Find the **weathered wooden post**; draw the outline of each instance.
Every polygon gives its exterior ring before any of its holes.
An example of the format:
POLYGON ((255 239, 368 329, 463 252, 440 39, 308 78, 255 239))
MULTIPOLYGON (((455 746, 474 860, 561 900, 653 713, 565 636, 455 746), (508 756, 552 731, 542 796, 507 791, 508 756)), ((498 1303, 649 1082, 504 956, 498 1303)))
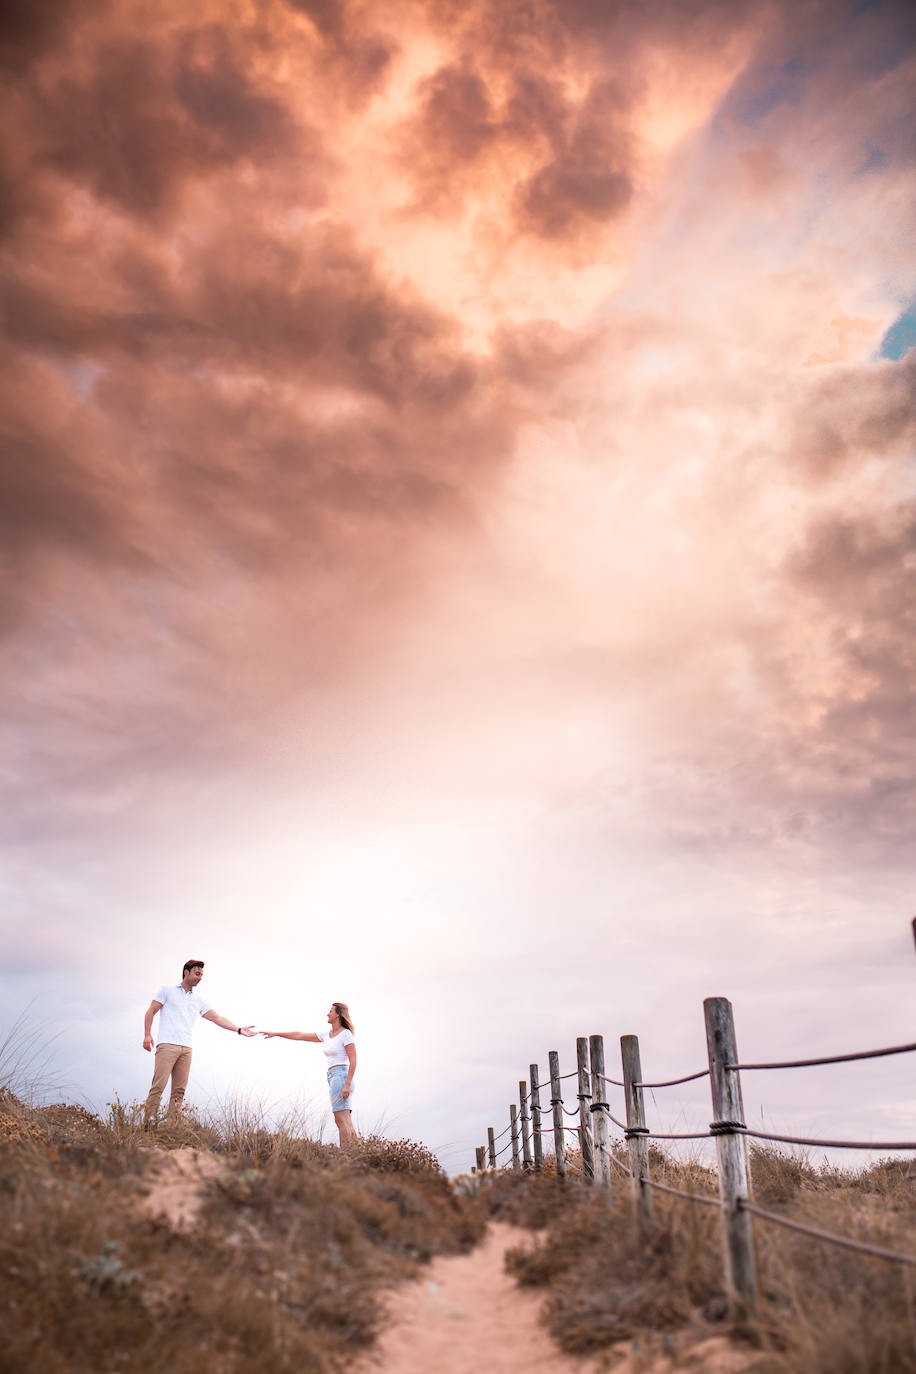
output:
POLYGON ((592 1035, 589 1042, 590 1046, 591 1080, 592 1101, 590 1107, 594 1145, 594 1171, 596 1181, 605 1189, 610 1188, 609 1127, 606 1097, 604 1046, 602 1035, 592 1035))
POLYGON ((720 1196, 722 1203, 726 1282, 733 1319, 740 1321, 754 1321, 757 1314, 757 1282, 751 1214, 741 1207, 749 1198, 746 1142, 741 1132, 744 1128, 740 1074, 734 1066, 738 1061, 732 1006, 726 998, 705 998, 704 1008, 714 1120, 710 1128, 716 1139, 720 1196))
POLYGON ((512 1148, 512 1157, 513 1169, 517 1170, 520 1168, 519 1147, 519 1136, 517 1108, 514 1103, 509 1106, 510 1120, 510 1129, 512 1148))
POLYGON ((634 1035, 624 1035, 620 1040, 625 1097, 628 1147, 631 1172, 633 1176, 634 1208, 638 1235, 644 1236, 650 1224, 652 1215, 652 1202, 651 1189, 644 1183, 649 1177, 649 1145, 645 1114, 639 1046, 638 1038, 634 1035))
POLYGON ((525 1082, 521 1079, 519 1087, 521 1129, 521 1138, 523 1158, 523 1165, 524 1169, 530 1169, 532 1162, 531 1148, 528 1123, 529 1121, 526 1086, 525 1082))
POLYGON ((912 923, 912 929, 914 938, 914 942, 916 942, 916 917, 914 917, 912 923))
POLYGON ((487 1127, 488 1137, 488 1160, 490 1169, 495 1170, 497 1166, 496 1161, 494 1127, 487 1127))
POLYGON ((590 1108, 591 1096, 589 1078, 589 1057, 588 1040, 584 1037, 577 1037, 578 1097, 579 1105, 579 1137, 584 1181, 590 1185, 594 1179, 594 1154, 590 1108))
POLYGON ((549 1066, 556 1166, 558 1177, 566 1178, 565 1127, 558 1051, 549 1051, 549 1066))
POLYGON ((476 1172, 483 1172, 485 1165, 485 1147, 481 1146, 477 1146, 475 1151, 476 1157, 476 1172))
POLYGON ((534 1167, 536 1172, 541 1172, 543 1164, 543 1148, 541 1130, 541 1116, 539 1094, 539 1072, 537 1064, 531 1064, 529 1068, 530 1084, 530 1098, 534 1160, 534 1167))

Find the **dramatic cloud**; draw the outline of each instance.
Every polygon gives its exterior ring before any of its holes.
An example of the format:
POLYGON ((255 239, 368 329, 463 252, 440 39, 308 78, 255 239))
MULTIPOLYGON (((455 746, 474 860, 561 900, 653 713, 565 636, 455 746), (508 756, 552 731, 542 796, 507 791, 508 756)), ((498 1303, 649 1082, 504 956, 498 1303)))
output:
MULTIPOLYGON (((702 1050, 695 1014, 706 992, 740 995, 749 1038, 775 1054, 775 1004, 804 1005, 810 1043, 836 1045, 857 1015, 893 1039, 912 881, 914 612, 913 356, 901 322, 912 299, 914 18, 904 5, 826 0, 404 4, 294 0, 198 6, 97 2, 12 6, 0 44, 0 317, 0 602, 6 1006, 38 1005, 91 1044, 91 1074, 61 1055, 61 1073, 92 1101, 143 1091, 134 1023, 154 984, 206 945, 219 1006, 264 1020, 280 1005, 313 1019, 331 995, 359 1004, 366 1037, 365 1109, 465 1155, 491 1100, 499 1104, 530 1058, 584 1031, 646 1029, 655 1060, 702 1050), (462 1089, 402 1102, 396 1039, 405 1015, 424 1026, 423 1073, 450 1062, 462 1089), (122 980, 105 1027, 88 1024, 115 962, 122 980)), ((219 1045, 200 1091, 226 1091, 230 1066, 219 1045)), ((284 1075, 246 1057, 240 1092, 261 1072, 282 1097, 284 1075)), ((825 1116, 852 1131, 851 1107, 825 1089, 825 1116)))

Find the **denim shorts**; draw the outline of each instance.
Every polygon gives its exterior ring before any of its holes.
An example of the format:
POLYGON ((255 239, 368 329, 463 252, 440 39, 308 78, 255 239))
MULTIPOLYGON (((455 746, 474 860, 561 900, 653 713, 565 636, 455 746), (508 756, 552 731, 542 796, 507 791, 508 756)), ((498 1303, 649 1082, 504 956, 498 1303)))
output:
POLYGON ((344 1065, 335 1065, 328 1070, 327 1074, 331 1103, 331 1110, 335 1112, 343 1110, 350 1110, 352 1106, 354 1091, 351 1083, 349 1095, 346 1100, 341 1097, 341 1091, 346 1081, 347 1069, 344 1065))

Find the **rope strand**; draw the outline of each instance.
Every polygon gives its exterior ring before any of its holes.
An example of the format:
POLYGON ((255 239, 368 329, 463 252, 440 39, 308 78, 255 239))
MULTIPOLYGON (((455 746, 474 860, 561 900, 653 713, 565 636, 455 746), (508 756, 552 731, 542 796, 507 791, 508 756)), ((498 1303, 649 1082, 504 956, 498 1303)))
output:
POLYGON ((826 1140, 781 1135, 761 1132, 750 1128, 744 1127, 741 1133, 759 1139, 789 1144, 806 1145, 816 1147, 877 1150, 916 1150, 916 1142, 873 1142, 826 1140))
MULTIPOLYGON (((700 1079, 709 1075, 709 1068, 670 1080, 652 1083, 646 1082, 636 1082, 634 1086, 647 1089, 661 1088, 678 1085, 700 1079)), ((734 1067, 730 1065, 726 1067, 734 1067)))
POLYGON ((679 1189, 650 1178, 646 1178, 640 1181, 645 1185, 685 1199, 720 1208, 721 1204, 720 1200, 707 1195, 697 1194, 679 1189))
POLYGON ((724 1066, 729 1070, 742 1071, 784 1069, 826 1065, 880 1057, 916 1051, 916 1042, 903 1045, 825 1057, 791 1061, 741 1064, 728 1063, 724 1066))
POLYGON ((916 1257, 893 1251, 849 1238, 792 1220, 752 1204, 744 1199, 739 1199, 737 1205, 739 1210, 746 1211, 773 1223, 806 1235, 823 1240, 838 1247, 852 1250, 887 1260, 916 1266, 916 1257))

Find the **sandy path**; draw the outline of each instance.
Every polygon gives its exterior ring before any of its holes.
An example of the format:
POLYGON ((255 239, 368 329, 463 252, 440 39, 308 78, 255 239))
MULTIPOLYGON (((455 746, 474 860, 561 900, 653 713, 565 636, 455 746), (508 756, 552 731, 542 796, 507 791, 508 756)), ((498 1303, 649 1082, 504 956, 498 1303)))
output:
POLYGON ((481 1374, 522 1374, 592 1374, 601 1367, 594 1361, 575 1360, 562 1356, 538 1320, 541 1297, 519 1289, 503 1268, 505 1250, 525 1239, 525 1233, 501 1223, 491 1223, 485 1241, 468 1255, 435 1258, 417 1282, 403 1285, 389 1295, 386 1303, 391 1320, 371 1356, 356 1366, 361 1374, 481 1374))
MULTIPOLYGON (((492 1221, 484 1241, 468 1255, 435 1258, 417 1282, 402 1284, 385 1297, 390 1322, 370 1354, 352 1366, 355 1374, 481 1374, 598 1374, 681 1374, 752 1374, 755 1360, 719 1336, 686 1349, 677 1359, 636 1351, 623 1342, 595 1359, 578 1359, 562 1355, 539 1321, 542 1294, 521 1290, 503 1268, 506 1249, 530 1240, 530 1232, 492 1221)), ((164 1219, 178 1231, 192 1228, 203 1197, 203 1185, 221 1172, 224 1163, 207 1151, 181 1149, 162 1154, 141 1207, 145 1215, 164 1219)))
POLYGON ((526 1240, 528 1233, 500 1223, 491 1223, 485 1241, 468 1255, 434 1259, 419 1281, 393 1290, 386 1301, 390 1322, 371 1355, 354 1365, 355 1374, 481 1374, 595 1374, 681 1374, 751 1374, 756 1361, 747 1351, 738 1350, 724 1337, 713 1337, 690 1347, 674 1358, 636 1350, 627 1341, 590 1360, 563 1356, 538 1319, 543 1296, 520 1289, 504 1269, 505 1250, 526 1240))

